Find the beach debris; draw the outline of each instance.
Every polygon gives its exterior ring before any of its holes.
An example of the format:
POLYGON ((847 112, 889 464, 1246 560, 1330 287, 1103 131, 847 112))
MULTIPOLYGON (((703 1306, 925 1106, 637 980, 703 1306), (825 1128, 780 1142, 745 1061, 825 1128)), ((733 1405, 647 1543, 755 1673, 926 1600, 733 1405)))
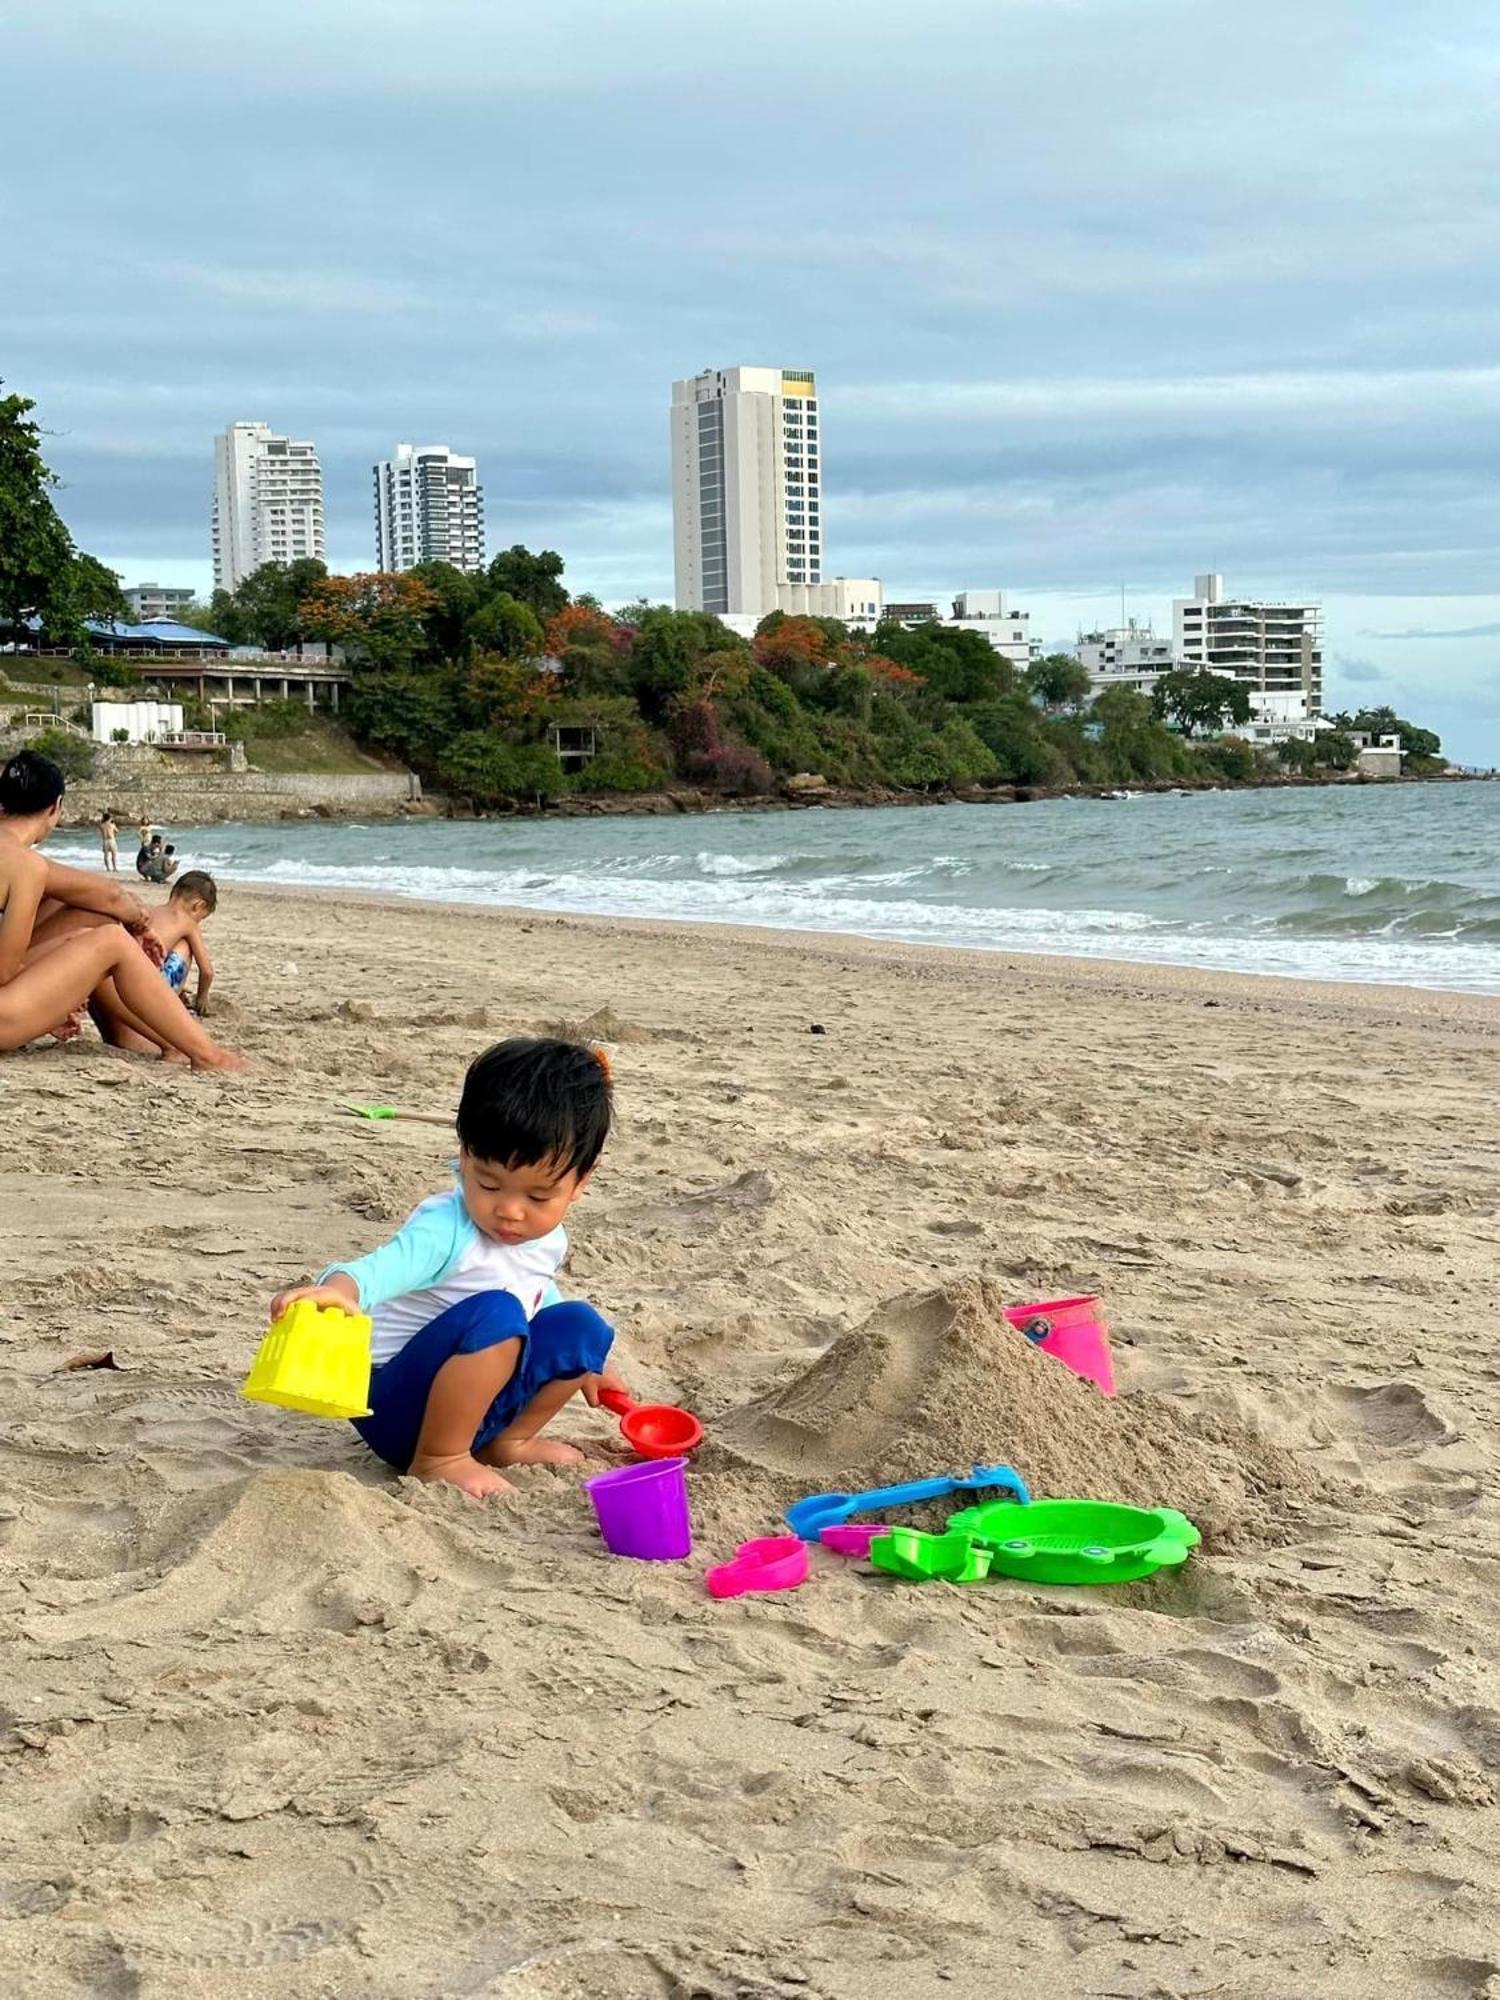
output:
POLYGON ((88 1370, 106 1370, 119 1371, 120 1366, 115 1358, 113 1350, 90 1350, 73 1354, 60 1363, 56 1372, 74 1372, 88 1370))
POLYGON ((827 1032, 826 1026, 820 1023, 812 1023, 809 1028, 809 1034, 816 1036, 825 1036, 827 1032))
POLYGON ((384 1122, 398 1120, 435 1125, 451 1129, 454 1121, 450 1115, 408 1110, 397 1107, 348 1101, 340 1101, 339 1109, 371 1122, 384 1122))

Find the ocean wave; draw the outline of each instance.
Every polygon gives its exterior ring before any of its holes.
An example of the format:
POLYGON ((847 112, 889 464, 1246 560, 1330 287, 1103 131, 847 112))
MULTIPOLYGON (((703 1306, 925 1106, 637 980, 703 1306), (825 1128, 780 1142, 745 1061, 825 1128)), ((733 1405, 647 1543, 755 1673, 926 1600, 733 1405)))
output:
MULTIPOLYGON (((656 819, 440 821, 358 827, 330 823, 184 828, 174 836, 185 859, 222 877, 426 899, 833 932, 975 948, 1162 960, 1223 968, 1500 991, 1500 789, 1418 787, 1298 794, 1218 794, 1195 800, 1137 800, 1130 814, 1082 800, 1073 812, 975 807, 785 816, 728 813, 667 823, 656 819)), ((76 838, 57 847, 58 857, 97 866, 97 847, 76 838)))

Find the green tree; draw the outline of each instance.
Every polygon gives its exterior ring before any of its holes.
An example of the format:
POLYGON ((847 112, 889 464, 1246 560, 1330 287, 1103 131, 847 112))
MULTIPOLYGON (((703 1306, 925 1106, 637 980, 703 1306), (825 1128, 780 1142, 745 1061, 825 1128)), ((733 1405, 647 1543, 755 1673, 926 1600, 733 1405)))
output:
POLYGON ((1157 678, 1151 700, 1156 716, 1173 722, 1188 736, 1217 734, 1229 724, 1242 725, 1249 720, 1251 709, 1249 687, 1233 677, 1217 675, 1204 670, 1176 669, 1157 678))
POLYGON ((69 781, 86 781, 94 776, 98 745, 62 729, 44 729, 25 745, 56 763, 69 781))
POLYGON ((1076 657, 1062 653, 1053 653, 1033 662, 1026 669, 1026 684, 1033 697, 1049 711, 1056 712, 1080 709, 1088 700, 1092 686, 1088 671, 1076 657))
POLYGON ((543 626, 536 612, 525 602, 502 591, 492 596, 480 606, 469 621, 468 636, 471 645, 508 660, 535 659, 542 654, 544 641, 543 626))
POLYGON ((257 645, 269 652, 283 652, 300 645, 307 637, 322 636, 314 630, 307 606, 328 575, 326 565, 317 558, 302 558, 290 563, 271 561, 261 565, 242 580, 233 595, 235 636, 224 630, 218 634, 234 643, 257 645))
POLYGON ((486 579, 445 562, 433 561, 415 565, 406 573, 421 582, 431 593, 435 603, 426 618, 428 657, 435 662, 466 663, 474 648, 473 622, 488 596, 486 579))
POLYGON ((1093 703, 1089 715, 1099 730, 1099 749, 1103 766, 1102 776, 1109 781, 1146 780, 1167 777, 1180 770, 1187 753, 1178 740, 1167 730, 1155 712, 1149 698, 1128 687, 1118 686, 1105 689, 1093 703))
POLYGON ((909 628, 887 621, 878 628, 872 643, 876 651, 921 676, 930 693, 945 701, 966 704, 988 700, 1009 689, 1015 677, 1011 663, 997 652, 982 633, 946 628, 934 622, 909 628))
POLYGON ((554 751, 541 744, 510 744, 485 729, 458 734, 439 757, 438 772, 446 787, 482 806, 509 800, 542 799, 558 796, 565 788, 565 779, 554 751))
POLYGON ((42 456, 41 431, 31 414, 36 405, 29 399, 14 395, 0 399, 0 626, 18 627, 35 617, 48 637, 64 643, 82 644, 85 620, 120 618, 126 611, 117 576, 94 558, 77 550, 49 495, 57 480, 42 456))
POLYGON ((85 553, 76 553, 66 580, 65 593, 74 622, 86 620, 108 623, 128 620, 129 610, 121 588, 119 575, 94 557, 85 553))
POLYGON ((655 607, 645 612, 630 649, 626 666, 627 680, 646 720, 659 726, 666 721, 673 703, 691 689, 699 663, 708 655, 745 650, 744 645, 712 614, 655 607))
POLYGON ((344 704, 343 717, 356 735, 418 767, 435 765, 436 759, 457 730, 458 695, 456 674, 451 671, 441 673, 361 675, 352 686, 344 704))
POLYGON ((570 596, 560 580, 564 570, 563 558, 554 551, 545 550, 535 553, 518 544, 494 557, 488 568, 488 582, 492 592, 506 595, 529 607, 544 623, 567 605, 570 596))

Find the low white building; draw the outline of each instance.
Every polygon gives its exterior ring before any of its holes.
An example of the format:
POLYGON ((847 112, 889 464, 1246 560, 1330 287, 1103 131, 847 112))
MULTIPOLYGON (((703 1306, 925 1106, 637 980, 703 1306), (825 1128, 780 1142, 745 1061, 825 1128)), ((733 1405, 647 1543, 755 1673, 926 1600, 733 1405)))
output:
POLYGON ((1350 736, 1357 750, 1356 768, 1362 776, 1381 778, 1399 778, 1402 774, 1405 752, 1400 734, 1375 735, 1366 731, 1353 731, 1350 736))
POLYGON ((1172 641, 1156 637, 1149 622, 1142 625, 1132 619, 1124 626, 1079 633, 1075 653, 1089 673, 1094 697, 1110 688, 1123 686, 1149 698, 1160 676, 1172 670, 1174 663, 1172 641))
POLYGON ((187 587, 164 586, 154 582, 145 582, 124 589, 123 595, 134 622, 176 621, 194 601, 194 591, 187 587))
POLYGON ((871 630, 880 622, 884 609, 883 588, 879 579, 838 577, 827 581, 806 584, 784 583, 777 586, 778 608, 788 615, 838 619, 856 629, 871 630))
POLYGON ((94 741, 101 744, 122 741, 134 744, 148 744, 166 736, 180 734, 183 729, 183 709, 181 704, 156 701, 96 701, 91 704, 91 734, 94 741))
POLYGON ((941 600, 921 600, 886 603, 884 610, 886 620, 908 626, 935 623, 946 629, 973 631, 984 637, 998 654, 1007 659, 1017 672, 1023 672, 1041 653, 1040 643, 1030 636, 1030 614, 1012 607, 1004 590, 964 590, 951 600, 951 610, 945 615, 941 600))

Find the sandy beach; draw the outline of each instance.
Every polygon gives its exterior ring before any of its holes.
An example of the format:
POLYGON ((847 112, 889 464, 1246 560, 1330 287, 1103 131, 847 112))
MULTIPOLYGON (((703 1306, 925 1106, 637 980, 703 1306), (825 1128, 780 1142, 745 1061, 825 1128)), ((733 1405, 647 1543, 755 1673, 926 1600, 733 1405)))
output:
MULTIPOLYGON (((192 1077, 80 1043, 0 1060, 0 1994, 254 2000, 762 2000, 1002 2000, 1281 2000, 1500 1996, 1499 1144, 1492 1112, 1500 1001, 780 936, 254 892, 229 885, 211 929, 223 1038, 252 1059, 244 1077, 192 1077), (375 1243, 446 1177, 452 1138, 435 1124, 355 1120, 344 1098, 447 1114, 469 1058, 503 1034, 593 1021, 615 1059, 620 1128, 572 1228, 570 1287, 618 1320, 617 1357, 637 1392, 689 1403, 710 1429, 691 1479, 699 1552, 684 1565, 633 1565, 603 1554, 576 1475, 535 1469, 488 1507, 387 1475, 347 1429, 245 1403, 237 1393, 275 1287, 375 1243), (787 1596, 710 1601, 701 1576, 800 1494, 949 1469, 977 1458, 1012 1461, 1038 1490, 1179 1506, 1205 1534, 1184 1572, 1110 1590, 908 1584, 817 1554, 810 1583, 787 1596), (1105 1298, 1123 1394, 1110 1404, 1003 1328, 1000 1305, 1090 1289, 1105 1298)), ((560 1428, 607 1459, 614 1425, 579 1408, 560 1428)))

